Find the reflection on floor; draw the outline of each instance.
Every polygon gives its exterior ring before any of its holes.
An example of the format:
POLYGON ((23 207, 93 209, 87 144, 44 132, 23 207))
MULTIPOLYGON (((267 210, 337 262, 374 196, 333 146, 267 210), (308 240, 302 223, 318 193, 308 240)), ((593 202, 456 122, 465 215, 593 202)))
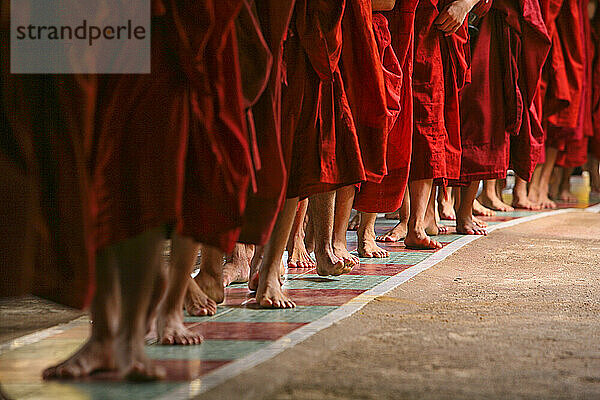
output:
MULTIPOLYGON (((85 380, 65 382, 44 382, 41 378, 41 371, 71 354, 83 343, 89 333, 89 320, 81 318, 61 327, 9 342, 0 346, 0 384, 8 397, 18 399, 94 399, 171 398, 170 393, 184 389, 186 394, 192 395, 198 391, 202 384, 201 377, 210 372, 219 373, 219 369, 232 361, 250 355, 299 328, 330 313, 376 285, 430 257, 435 252, 407 250, 401 242, 383 245, 390 253, 390 257, 383 259, 361 259, 361 265, 348 275, 337 277, 319 277, 314 270, 291 269, 287 273, 284 287, 299 306, 293 310, 265 310, 257 308, 245 284, 235 284, 227 289, 226 302, 213 317, 187 317, 186 321, 191 329, 201 332, 205 339, 204 343, 198 346, 162 346, 151 344, 146 348, 149 356, 169 372, 165 382, 138 384, 115 382, 115 377, 108 373, 101 374, 85 380)), ((518 210, 510 213, 498 213, 495 217, 485 218, 490 225, 536 213, 531 211, 518 210)), ((381 232, 393 226, 397 221, 378 219, 376 231, 381 232)), ((436 238, 446 245, 462 237, 451 232, 436 238)), ((356 245, 356 236, 354 232, 348 232, 349 245, 354 249, 356 245)), ((586 207, 589 203, 581 201, 576 207, 586 207)), ((453 225, 451 221, 443 221, 444 224, 453 225)), ((577 193, 582 199, 584 191, 577 193)), ((562 203, 560 207, 573 207, 562 203)))

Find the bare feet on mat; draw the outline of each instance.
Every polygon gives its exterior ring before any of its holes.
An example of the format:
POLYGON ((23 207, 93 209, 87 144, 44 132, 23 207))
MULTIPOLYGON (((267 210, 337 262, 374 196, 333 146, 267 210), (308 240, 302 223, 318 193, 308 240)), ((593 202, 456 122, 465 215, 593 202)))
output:
POLYGON ((316 268, 318 275, 323 276, 337 276, 351 271, 352 267, 345 264, 344 260, 336 256, 334 252, 332 247, 328 247, 323 249, 315 249, 315 253, 317 264, 316 268))
POLYGON ((361 257, 370 258, 385 258, 389 257, 389 252, 379 247, 376 243, 374 234, 369 232, 359 232, 358 237, 358 253, 361 257))
POLYGON ((233 283, 241 283, 248 282, 250 275, 250 266, 254 253, 254 245, 237 243, 231 256, 228 257, 223 267, 223 286, 226 287, 233 283))
POLYGON ((190 281, 184 302, 184 306, 188 314, 194 316, 211 316, 215 314, 217 310, 217 303, 202 291, 194 279, 190 278, 190 281))
POLYGON ((264 308, 292 308, 297 305, 289 298, 285 294, 282 289, 282 283, 279 275, 277 274, 278 270, 277 268, 267 268, 267 266, 263 265, 260 270, 259 274, 261 274, 258 278, 258 287, 256 293, 256 300, 257 304, 264 308), (277 273, 273 273, 274 270, 277 273))
POLYGON ((109 338, 99 339, 92 337, 88 341, 82 348, 69 358, 55 366, 46 369, 43 373, 43 379, 71 379, 85 377, 95 372, 115 370, 117 367, 114 357, 114 339, 109 338))
POLYGON ((470 218, 461 218, 457 219, 456 229, 457 233, 467 235, 487 235, 487 229, 481 226, 474 221, 473 217, 470 218))
POLYGON ((484 221, 474 216, 472 216, 471 219, 475 225, 481 228, 487 228, 488 224, 484 221))
POLYGON ((131 381, 144 382, 164 379, 166 373, 162 367, 155 366, 146 356, 144 348, 144 343, 135 342, 130 338, 125 335, 119 335, 115 342, 115 357, 118 371, 126 379, 131 381))
POLYGON ((442 248, 442 244, 437 241, 432 239, 426 234, 424 229, 422 230, 409 230, 404 240, 405 248, 411 249, 424 250, 433 249, 433 250, 442 248))
MULTIPOLYGON (((482 205, 478 200, 474 200, 473 205, 473 214, 479 216, 486 216, 490 217, 496 215, 495 211, 482 205)), ((510 207, 511 209, 512 211, 512 207, 510 207)))
POLYGON ((504 203, 496 194, 495 191, 490 194, 483 191, 474 203, 474 211, 476 215, 490 216, 490 215, 478 213, 476 202, 479 202, 481 206, 483 206, 491 210, 497 211, 506 212, 514 211, 514 208, 509 205, 504 203))
POLYGON ((191 330, 184 326, 183 314, 180 309, 178 312, 170 312, 166 313, 162 312, 158 312, 157 323, 158 343, 165 345, 191 345, 200 344, 203 339, 202 335, 191 330))
POLYGON ((291 243, 291 250, 288 246, 288 258, 287 263, 289 268, 313 268, 316 266, 316 262, 312 258, 308 252, 305 246, 304 239, 294 240, 291 243))
POLYGON ((407 228, 407 221, 401 221, 393 228, 383 234, 376 237, 376 241, 383 242, 397 242, 401 240, 406 236, 407 228))

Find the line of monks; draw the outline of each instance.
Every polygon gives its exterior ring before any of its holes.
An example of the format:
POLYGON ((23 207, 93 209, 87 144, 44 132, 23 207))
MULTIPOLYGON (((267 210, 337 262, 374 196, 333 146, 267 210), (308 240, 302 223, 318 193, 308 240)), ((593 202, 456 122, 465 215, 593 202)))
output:
MULTIPOLYGON (((183 308, 191 315, 213 315, 224 298, 224 287, 233 282, 246 282, 261 307, 287 308, 296 306, 281 288, 284 251, 288 251, 287 266, 313 268, 322 276, 347 274, 360 260, 347 249, 346 236, 352 209, 359 212, 352 222, 359 236, 358 254, 364 257, 388 257, 377 241, 403 241, 408 249, 438 249, 442 245, 432 237, 445 231, 437 222, 436 205, 442 218, 456 219, 459 234, 486 234, 485 223, 474 216, 512 209, 499 196, 509 168, 516 176, 512 206, 530 209, 556 207, 549 197, 554 167, 560 166, 556 196, 568 196, 571 170, 590 161, 592 177, 597 177, 600 144, 600 13, 594 13, 594 0, 206 0, 200 1, 152 0, 152 74, 143 75, 14 75, 8 73, 8 46, 1 46, 0 172, 1 296, 31 293, 75 307, 91 305, 92 331, 88 342, 72 357, 44 372, 44 378, 77 378, 102 370, 113 370, 126 379, 151 380, 165 375, 146 358, 143 338, 152 332, 162 344, 199 344, 203 338, 183 326, 183 308), (375 217, 384 212, 401 221, 394 229, 376 238, 375 217), (166 238, 170 240, 168 262, 164 262, 166 238), (200 251, 199 274, 191 278, 200 251), (482 194, 476 199, 480 181, 484 181, 482 194)), ((8 1, 2 1, 1 41, 6 44, 9 38, 8 1)))

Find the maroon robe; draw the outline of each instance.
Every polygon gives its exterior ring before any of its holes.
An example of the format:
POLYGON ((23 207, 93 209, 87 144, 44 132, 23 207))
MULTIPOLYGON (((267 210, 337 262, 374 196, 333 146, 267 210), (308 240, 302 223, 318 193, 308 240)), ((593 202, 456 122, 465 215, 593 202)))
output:
POLYGON ((592 127, 592 136, 590 137, 589 148, 592 155, 598 159, 600 159, 600 10, 597 9, 592 22, 592 38, 590 51, 592 62, 592 90, 591 111, 593 124, 592 127))
POLYGON ((589 0, 581 0, 578 2, 579 8, 580 23, 577 25, 580 30, 579 35, 582 39, 584 50, 582 55, 583 63, 583 78, 581 84, 580 99, 577 122, 573 134, 562 143, 561 151, 558 156, 556 163, 558 166, 570 168, 581 166, 587 161, 588 146, 588 142, 593 133, 592 108, 592 56, 591 27, 588 13, 587 4, 589 0))
POLYGON ((386 103, 386 86, 382 64, 374 31, 371 0, 347 0, 342 23, 343 36, 341 70, 350 106, 357 131, 367 181, 380 182, 387 173, 386 156, 389 114, 386 103))
MULTIPOLYGON (((586 38, 586 25, 590 22, 587 18, 587 0, 564 0, 559 8, 558 3, 547 7, 548 13, 544 17, 548 26, 553 24, 552 34, 553 52, 552 62, 547 65, 544 76, 547 87, 543 102, 544 116, 547 139, 547 145, 564 151, 567 142, 580 141, 584 138, 587 90, 585 65, 587 57, 586 38), (545 103, 557 104, 557 99, 562 99, 562 107, 548 107, 545 103)), ((580 143, 574 148, 581 148, 580 143)))
MULTIPOLYGON (((90 243, 86 241, 89 223, 86 212, 86 174, 83 139, 93 127, 95 92, 95 78, 75 75, 26 75, 10 74, 8 64, 8 27, 4 19, 0 31, 0 40, 3 45, 0 51, 0 78, 1 82, 0 105, 0 183, 2 193, 0 217, 0 231, 4 238, 0 253, 3 281, 0 285, 1 296, 31 293, 73 307, 83 308, 90 302, 93 291, 93 261, 90 250, 90 243)), ((3 16, 8 14, 7 2, 2 2, 3 16)))
POLYGON ((450 1, 420 0, 415 13, 415 48, 413 78, 414 126, 410 172, 410 180, 432 179, 437 183, 444 183, 450 179, 458 179, 460 175, 460 160, 461 154, 460 131, 459 92, 469 80, 469 72, 468 68, 469 58, 467 20, 453 35, 447 36, 433 24, 439 13, 450 1))
POLYGON ((494 0, 488 13, 481 17, 478 35, 472 39, 472 61, 471 66, 472 82, 461 91, 461 139, 462 147, 461 182, 466 183, 472 181, 505 178, 512 156, 512 166, 522 179, 529 180, 539 159, 543 144, 543 131, 535 106, 535 100, 543 66, 550 48, 550 42, 537 1, 494 0))
POLYGON ((198 2, 182 5, 172 0, 165 3, 165 14, 153 18, 152 73, 148 75, 124 75, 102 78, 98 125, 91 160, 96 211, 96 248, 102 248, 159 226, 176 224, 178 232, 200 242, 218 247, 226 251, 231 250, 238 236, 250 180, 250 154, 245 122, 234 21, 242 5, 242 0, 198 2))
POLYGON ((289 175, 287 194, 288 198, 299 197, 304 198, 316 193, 328 191, 360 182, 366 179, 355 127, 339 67, 342 45, 341 23, 346 1, 333 0, 317 1, 300 0, 296 2, 290 36, 285 44, 284 61, 287 68, 287 84, 283 90, 282 109, 283 121, 282 134, 289 175))
MULTIPOLYGON (((250 132, 255 132, 255 139, 254 164, 256 183, 256 190, 249 194, 244 216, 244 222, 239 240, 244 243, 265 244, 273 228, 280 207, 284 200, 287 177, 281 140, 281 126, 282 122, 281 103, 282 82, 284 73, 283 56, 283 44, 294 7, 295 0, 256 0, 254 3, 260 29, 271 54, 272 62, 267 84, 260 96, 249 110, 249 122, 250 132)), ((248 63, 243 64, 242 70, 243 76, 246 70, 245 65, 249 63, 254 64, 256 51, 247 48, 248 63)))
POLYGON ((373 25, 383 72, 386 94, 387 120, 388 131, 383 155, 388 173, 380 182, 364 182, 355 198, 354 207, 357 211, 370 212, 390 212, 395 210, 400 206, 408 179, 408 168, 410 157, 412 133, 412 93, 410 85, 410 69, 412 65, 412 36, 414 11, 407 16, 401 15, 407 19, 398 28, 409 30, 409 35, 399 35, 405 43, 396 42, 397 46, 402 52, 404 64, 407 72, 403 73, 400 62, 397 57, 393 46, 394 40, 390 32, 388 21, 384 15, 379 13, 373 15, 373 25), (407 117, 409 121, 398 122, 400 113, 407 117), (405 107, 400 106, 404 103, 405 107))

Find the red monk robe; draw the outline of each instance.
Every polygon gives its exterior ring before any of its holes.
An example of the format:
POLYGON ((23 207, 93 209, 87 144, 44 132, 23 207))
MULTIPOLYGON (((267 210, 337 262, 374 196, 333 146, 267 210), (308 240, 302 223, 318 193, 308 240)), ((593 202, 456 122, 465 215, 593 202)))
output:
POLYGON ((553 3, 542 8, 546 10, 544 18, 548 27, 554 24, 555 28, 551 30, 553 46, 552 50, 553 56, 550 63, 547 63, 544 73, 544 80, 547 87, 542 105, 547 137, 547 145, 560 150, 564 149, 567 141, 578 141, 584 138, 584 124, 582 120, 582 114, 585 109, 586 87, 586 72, 584 67, 586 60, 585 25, 582 4, 582 0, 564 0, 559 8, 553 3), (562 99, 562 103, 567 102, 567 105, 557 110, 558 107, 549 107, 546 102, 557 104, 557 99, 562 99))
MULTIPOLYGON (((86 176, 84 158, 83 137, 92 127, 95 93, 95 81, 93 77, 70 75, 14 75, 9 73, 8 20, 3 19, 0 34, 1 49, 0 54, 0 184, 3 195, 0 201, 0 231, 4 239, 0 253, 0 267, 3 278, 0 288, 0 296, 22 295, 30 293, 73 307, 84 308, 92 298, 93 264, 86 240, 89 220, 85 213, 86 176)), ((8 2, 2 1, 2 17, 9 15, 8 2)))
POLYGON ((593 135, 590 139, 589 146, 589 150, 592 155, 598 159, 600 159, 600 9, 597 7, 594 17, 592 20, 592 41, 591 52, 593 55, 592 60, 592 92, 591 111, 593 122, 593 135))
MULTIPOLYGON (((380 182, 387 173, 386 160, 385 156, 387 145, 388 119, 389 115, 386 104, 386 91, 383 68, 374 31, 374 20, 372 12, 371 0, 347 0, 342 22, 343 42, 340 66, 353 118, 357 131, 367 181, 380 182)), ((402 83, 397 79, 396 86, 402 83)))
POLYGON ((421 0, 416 8, 415 21, 415 48, 413 78, 414 126, 410 172, 410 180, 433 179, 435 183, 444 183, 450 179, 458 179, 460 175, 460 160, 461 154, 460 131, 459 92, 469 80, 468 60, 469 56, 468 41, 467 20, 453 35, 447 36, 433 24, 440 11, 451 1, 421 0))
MULTIPOLYGON (((395 28, 408 30, 408 34, 399 35, 406 43, 395 42, 390 33, 388 21, 384 15, 379 13, 373 15, 373 26, 386 90, 387 124, 388 134, 384 136, 385 140, 382 157, 386 162, 386 168, 388 175, 384 176, 381 182, 366 181, 361 185, 359 193, 355 197, 354 209, 365 212, 390 212, 396 210, 401 204, 408 179, 408 168, 410 157, 412 134, 412 92, 411 87, 412 47, 414 12, 414 7, 412 12, 401 14, 406 20, 395 28), (405 68, 404 74, 399 61, 394 51, 392 43, 397 43, 397 47, 402 51, 403 61, 405 68), (398 121, 400 114, 409 120, 398 121)), ((395 9, 390 12, 393 13, 399 8, 398 1, 395 9)), ((400 13, 393 14, 398 17, 400 13)))
MULTIPOLYGON (((283 56, 283 44, 296 0, 255 0, 253 2, 261 31, 273 59, 267 84, 260 96, 250 109, 248 118, 250 131, 255 133, 255 137, 254 164, 257 190, 249 195, 245 211, 243 226, 239 241, 261 245, 266 243, 272 230, 280 207, 285 196, 287 176, 281 140, 281 126, 282 122, 281 105, 282 82, 284 73, 283 56)), ((246 71, 250 69, 249 65, 256 65, 256 52, 251 48, 243 48, 240 42, 240 54, 242 62, 242 74, 246 77, 246 71)), ((252 74, 247 77, 251 80, 257 74, 252 74)))
POLYGON ((2 192, 0 229, 4 236, 1 254, 2 281, 0 289, 1 296, 11 296, 31 293, 72 307, 83 308, 90 302, 93 289, 93 263, 86 240, 88 224, 84 209, 86 180, 82 136, 89 98, 72 76, 7 75, 3 67, 2 78, 2 127, 0 143, 0 165, 2 192))
POLYGON ((184 5, 173 0, 164 2, 164 14, 153 17, 152 73, 148 75, 125 75, 103 78, 98 127, 92 154, 93 192, 96 198, 97 233, 96 246, 100 248, 137 235, 151 228, 177 222, 177 231, 198 241, 230 251, 237 239, 250 178, 250 156, 245 128, 240 75, 233 22, 243 3, 237 0, 196 2, 184 5))
POLYGON ((579 0, 579 12, 581 23, 579 24, 580 30, 579 34, 582 38, 584 46, 583 63, 583 79, 581 93, 581 102, 579 106, 579 112, 574 136, 566 140, 557 158, 556 165, 562 167, 571 168, 582 166, 587 160, 589 137, 593 135, 592 126, 592 68, 591 49, 592 45, 591 40, 591 29, 587 6, 589 0, 579 0))
POLYGON ((543 144, 543 131, 534 104, 542 69, 550 48, 550 42, 538 2, 534 0, 494 0, 488 13, 481 17, 478 27, 479 32, 472 40, 471 84, 465 87, 461 93, 461 135, 462 151, 461 182, 505 178, 511 155, 513 168, 522 179, 529 180, 539 159, 543 144))
POLYGON ((341 55, 342 41, 341 23, 346 1, 333 0, 321 1, 298 0, 295 7, 293 20, 290 26, 292 31, 285 44, 284 59, 287 70, 287 85, 283 90, 282 111, 283 119, 282 134, 286 156, 286 165, 290 165, 287 196, 304 198, 316 193, 328 191, 360 182, 365 180, 365 173, 361 157, 356 130, 346 95, 338 63, 341 55))

